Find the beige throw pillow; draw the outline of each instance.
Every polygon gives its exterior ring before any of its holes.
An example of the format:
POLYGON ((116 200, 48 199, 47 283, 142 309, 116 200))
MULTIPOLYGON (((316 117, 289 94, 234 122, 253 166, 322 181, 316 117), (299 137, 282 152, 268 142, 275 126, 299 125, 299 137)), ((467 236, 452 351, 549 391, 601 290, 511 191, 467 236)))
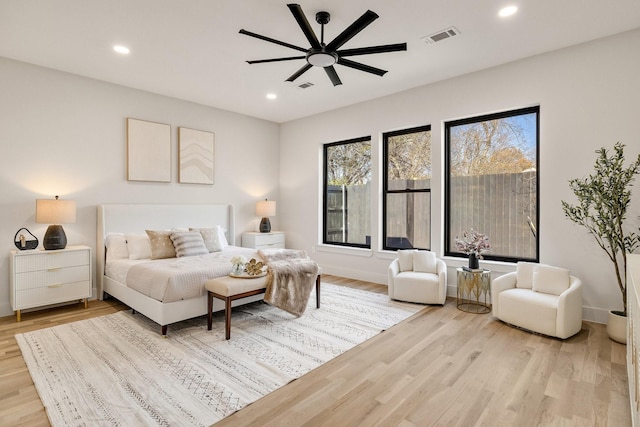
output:
POLYGON ((151 259, 157 259, 172 258, 176 257, 176 254, 173 243, 171 240, 169 231, 160 231, 146 230, 146 234, 148 235, 150 243, 151 249, 151 259))
POLYGON ((534 268, 540 264, 529 262, 521 262, 523 261, 517 263, 517 268, 516 272, 517 276, 516 281, 516 287, 526 289, 532 289, 533 279, 533 274, 534 268))

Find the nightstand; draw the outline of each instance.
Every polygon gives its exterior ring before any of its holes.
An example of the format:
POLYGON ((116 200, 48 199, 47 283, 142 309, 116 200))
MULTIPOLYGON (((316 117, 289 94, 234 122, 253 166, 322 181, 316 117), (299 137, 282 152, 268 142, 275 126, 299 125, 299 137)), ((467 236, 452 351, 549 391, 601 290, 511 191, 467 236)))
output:
POLYGON ((91 248, 86 246, 69 246, 64 249, 58 250, 42 250, 10 251, 10 301, 12 308, 16 313, 17 322, 21 320, 21 310, 76 300, 84 300, 85 308, 87 307, 87 300, 91 295, 92 284, 91 261, 91 248))
POLYGON ((273 248, 285 248, 285 232, 273 231, 268 233, 252 232, 247 232, 242 234, 242 246, 248 248, 262 249, 273 248))

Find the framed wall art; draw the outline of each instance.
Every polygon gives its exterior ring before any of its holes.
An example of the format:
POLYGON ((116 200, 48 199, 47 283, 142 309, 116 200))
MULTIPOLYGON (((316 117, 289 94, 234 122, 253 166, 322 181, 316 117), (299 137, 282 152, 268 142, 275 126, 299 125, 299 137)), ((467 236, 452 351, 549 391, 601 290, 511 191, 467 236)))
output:
POLYGON ((127 118, 127 179, 131 181, 144 181, 171 182, 171 125, 130 118, 127 118))
POLYGON ((209 184, 214 184, 214 133, 210 132, 179 127, 179 174, 178 179, 180 183, 209 184))

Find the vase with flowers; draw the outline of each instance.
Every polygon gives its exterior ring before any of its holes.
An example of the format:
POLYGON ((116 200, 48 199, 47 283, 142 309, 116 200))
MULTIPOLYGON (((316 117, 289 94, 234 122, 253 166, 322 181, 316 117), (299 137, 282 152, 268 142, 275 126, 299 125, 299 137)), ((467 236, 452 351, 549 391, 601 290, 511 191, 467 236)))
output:
POLYGON ((231 274, 234 275, 238 275, 242 274, 245 270, 245 267, 248 261, 247 260, 244 256, 238 255, 239 256, 235 256, 231 259, 232 267, 231 274))
POLYGON ((482 259, 482 254, 491 248, 489 237, 472 229, 468 231, 464 231, 462 237, 456 236, 455 238, 455 242, 457 250, 468 255, 469 257, 469 269, 479 269, 479 259, 482 259))

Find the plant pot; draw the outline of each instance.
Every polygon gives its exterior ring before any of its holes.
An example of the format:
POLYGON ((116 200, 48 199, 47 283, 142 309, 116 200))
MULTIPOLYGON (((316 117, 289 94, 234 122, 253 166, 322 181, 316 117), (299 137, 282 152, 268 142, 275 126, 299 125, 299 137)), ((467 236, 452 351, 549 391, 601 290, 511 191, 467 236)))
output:
POLYGON ((607 332, 610 338, 611 339, 622 344, 626 344, 627 340, 627 317, 623 315, 621 311, 609 311, 608 318, 607 328, 607 332))

